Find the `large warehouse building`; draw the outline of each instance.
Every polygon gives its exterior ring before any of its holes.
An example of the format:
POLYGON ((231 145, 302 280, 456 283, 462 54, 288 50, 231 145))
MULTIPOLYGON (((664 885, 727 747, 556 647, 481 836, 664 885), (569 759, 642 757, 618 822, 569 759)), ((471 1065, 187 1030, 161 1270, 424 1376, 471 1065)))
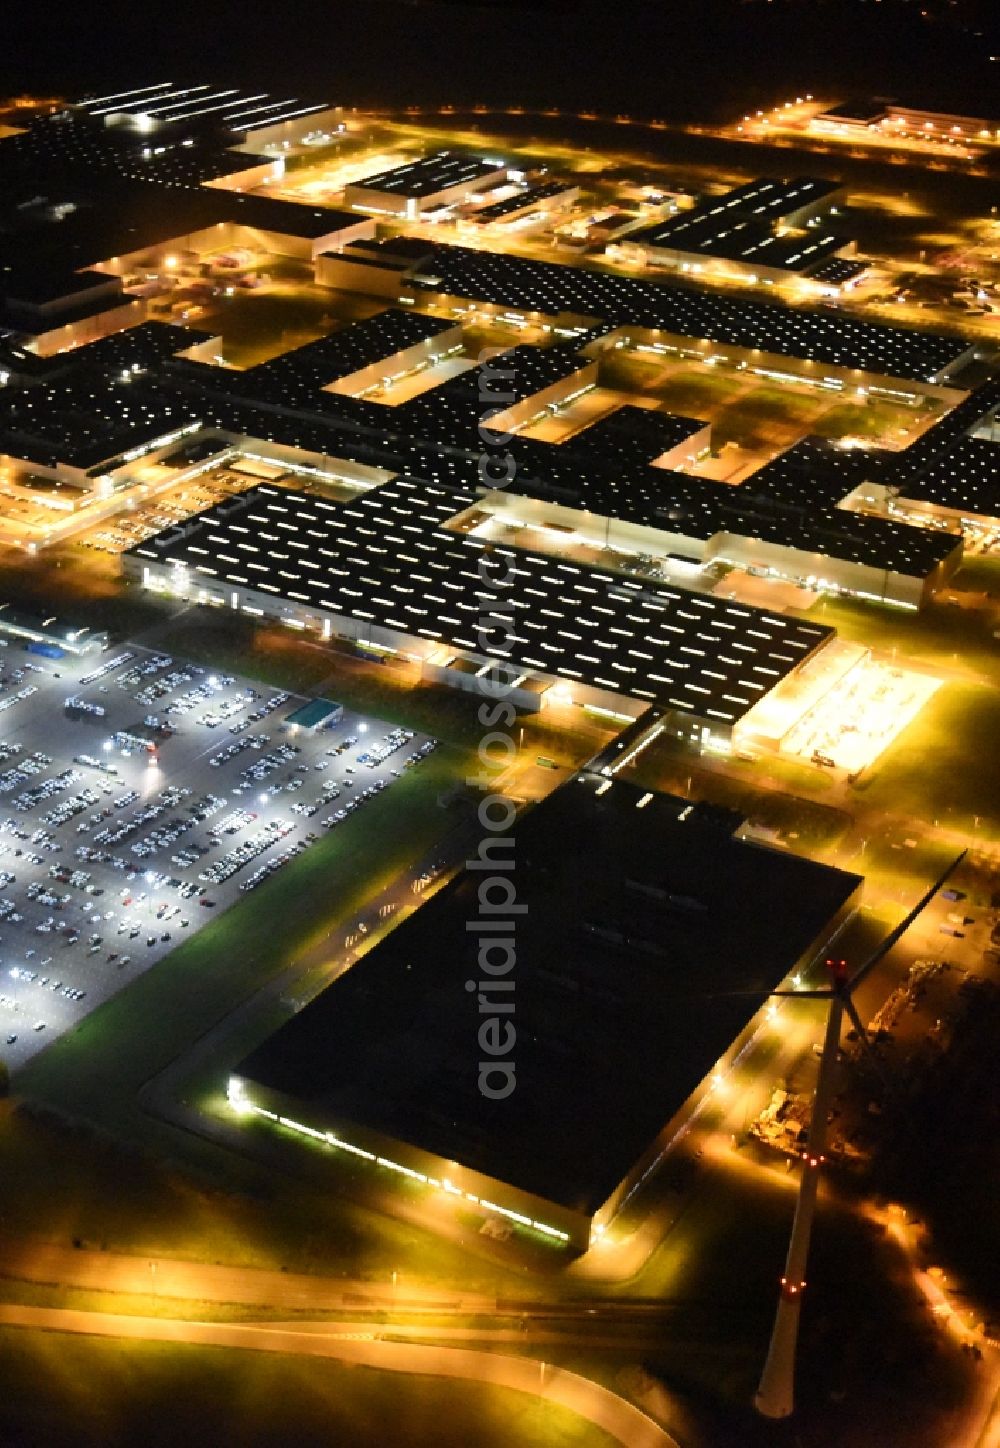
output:
MULTIPOLYGON (((122 556, 126 574, 149 588, 314 630, 322 637, 342 636, 376 649, 425 661, 436 679, 461 687, 470 663, 485 671, 495 660, 507 660, 519 678, 559 684, 562 698, 634 718, 656 703, 685 737, 729 743, 733 727, 767 694, 801 667, 834 635, 832 629, 664 586, 653 586, 528 550, 495 548, 445 525, 475 501, 475 495, 399 477, 346 504, 263 483, 141 543, 122 556)), ((539 695, 531 692, 523 706, 538 708, 539 695)))
POLYGON ((392 215, 412 220, 451 203, 464 201, 478 193, 500 185, 508 179, 506 164, 443 149, 434 154, 367 177, 344 188, 345 204, 352 209, 392 215))
MULTIPOLYGON (((751 281, 781 282, 792 276, 809 278, 835 258, 843 258, 855 251, 855 244, 829 220, 837 215, 842 189, 835 183, 815 178, 797 178, 785 181, 761 179, 709 198, 692 208, 629 231, 608 248, 609 254, 645 264, 751 281)), ((850 266, 848 276, 858 276, 866 269, 863 263, 850 266)))
POLYGON ((860 878, 734 837, 735 816, 667 796, 652 796, 597 774, 583 774, 562 787, 491 844, 490 870, 506 869, 509 935, 483 896, 484 870, 467 868, 239 1065, 228 1087, 232 1106, 401 1182, 422 1184, 458 1211, 496 1217, 582 1250, 606 1227, 720 1073, 725 1073, 755 1032, 781 1028, 763 1010, 769 992, 791 973, 806 969, 859 902, 860 878))
MULTIPOLYGON (((0 523, 4 540, 45 547, 132 505, 139 489, 171 483, 154 469, 183 443, 243 451, 316 472, 364 469, 470 492, 502 528, 522 518, 552 552, 559 537, 594 542, 617 567, 648 554, 664 577, 710 591, 709 570, 733 567, 796 586, 917 608, 945 584, 961 559, 961 528, 995 516, 993 451, 989 439, 936 427, 901 452, 858 455, 799 445, 733 488, 692 474, 711 442, 706 426, 644 406, 599 415, 623 357, 710 366, 780 383, 801 381, 834 395, 950 408, 968 433, 984 418, 963 413, 955 387, 976 349, 958 338, 621 274, 611 270, 428 241, 425 233, 375 240, 377 215, 336 193, 337 208, 261 194, 261 182, 280 178, 286 153, 304 155, 338 118, 322 105, 167 84, 91 99, 0 140, 8 191, 0 209, 9 266, 0 286, 0 318, 13 330, 0 346, 0 463, 23 509, 7 508, 0 523), (212 332, 145 321, 144 275, 162 272, 155 304, 177 309, 202 285, 200 256, 245 246, 252 253, 295 257, 314 266, 318 284, 370 292, 399 304, 246 368, 217 365, 228 344, 212 332), (549 345, 512 347, 476 365, 483 312, 549 345), (500 471, 503 494, 484 497, 497 474, 480 468, 485 445, 501 454, 503 431, 517 432, 514 479, 500 471), (487 396, 488 377, 501 373, 503 403, 487 396)), ((358 190, 402 217, 469 196, 487 203, 506 172, 501 163, 454 150, 363 177, 358 190)), ((838 194, 831 183, 755 181, 704 203, 706 225, 724 230, 824 225, 838 194)), ((529 194, 504 185, 494 201, 502 216, 529 194)), ((692 210, 661 224, 665 236, 700 215, 692 210)))

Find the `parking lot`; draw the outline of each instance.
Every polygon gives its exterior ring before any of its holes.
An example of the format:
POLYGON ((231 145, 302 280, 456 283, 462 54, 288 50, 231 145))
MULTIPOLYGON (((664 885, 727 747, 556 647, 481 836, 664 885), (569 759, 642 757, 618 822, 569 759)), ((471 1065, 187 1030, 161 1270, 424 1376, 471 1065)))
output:
POLYGON ((12 638, 0 651, 0 1054, 15 1069, 99 1004, 371 799, 434 748, 436 741, 347 712, 314 732, 285 723, 304 699, 127 643, 84 656, 52 658, 30 653, 12 638))
POLYGON ((247 489, 261 480, 254 473, 223 465, 175 487, 163 488, 164 468, 154 468, 151 464, 149 471, 153 484, 159 488, 156 496, 89 528, 77 540, 83 547, 117 555, 174 523, 181 522, 227 497, 247 489))

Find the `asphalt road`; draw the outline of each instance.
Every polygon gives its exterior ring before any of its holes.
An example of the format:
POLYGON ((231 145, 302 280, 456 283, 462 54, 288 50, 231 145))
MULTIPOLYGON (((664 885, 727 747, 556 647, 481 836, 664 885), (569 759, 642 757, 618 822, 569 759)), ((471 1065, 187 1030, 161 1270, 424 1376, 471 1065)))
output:
POLYGON ((677 1441, 636 1407, 595 1382, 542 1361, 470 1349, 381 1340, 375 1334, 337 1324, 303 1331, 297 1327, 244 1323, 208 1323, 0 1303, 0 1325, 99 1336, 285 1353, 334 1359, 399 1372, 483 1382, 531 1394, 578 1414, 629 1448, 678 1448, 677 1441))
POLYGON ((36 1282, 69 1287, 208 1302, 254 1304, 286 1309, 345 1310, 400 1308, 405 1306, 427 1311, 495 1312, 497 1299, 476 1294, 407 1285, 394 1291, 390 1284, 378 1284, 362 1279, 337 1279, 258 1268, 201 1263, 173 1259, 140 1257, 70 1248, 47 1243, 13 1242, 7 1239, 0 1246, 0 1275, 36 1282))

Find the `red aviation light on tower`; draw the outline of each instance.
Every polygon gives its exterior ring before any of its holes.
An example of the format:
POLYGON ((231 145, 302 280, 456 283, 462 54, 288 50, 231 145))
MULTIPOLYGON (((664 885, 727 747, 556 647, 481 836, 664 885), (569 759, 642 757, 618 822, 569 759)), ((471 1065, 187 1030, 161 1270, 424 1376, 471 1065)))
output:
POLYGON ((825 965, 832 979, 834 987, 846 985, 848 977, 846 959, 827 958, 825 965))

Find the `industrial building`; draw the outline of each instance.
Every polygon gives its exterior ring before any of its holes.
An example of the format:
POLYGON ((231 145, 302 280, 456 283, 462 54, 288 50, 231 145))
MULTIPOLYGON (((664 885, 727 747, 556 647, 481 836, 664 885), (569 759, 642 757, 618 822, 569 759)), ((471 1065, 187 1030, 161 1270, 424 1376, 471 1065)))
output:
MULTIPOLYGON (((753 282, 777 282, 792 276, 809 278, 833 258, 845 258, 856 250, 853 240, 837 231, 836 218, 842 192, 837 184, 814 178, 797 178, 791 181, 757 180, 642 227, 631 230, 607 250, 625 260, 753 282)), ((851 278, 865 271, 864 264, 852 264, 851 278)))
POLYGON ((683 287, 566 264, 428 242, 421 257, 418 243, 406 251, 412 262, 401 301, 431 298, 438 306, 466 307, 471 300, 509 316, 580 323, 601 319, 613 328, 658 332, 663 345, 709 354, 720 349, 731 360, 745 358, 760 366, 774 366, 792 372, 822 365, 826 374, 847 380, 858 380, 858 375, 906 382, 918 392, 943 383, 975 357, 975 345, 960 339, 814 310, 788 308, 774 302, 683 287))
POLYGON ((340 108, 293 98, 276 98, 264 92, 249 93, 240 87, 213 87, 207 83, 179 87, 164 81, 100 96, 85 96, 69 108, 69 117, 84 116, 110 130, 134 131, 143 136, 190 136, 192 126, 196 132, 213 134, 237 142, 261 145, 272 144, 338 123, 342 114, 340 108))
POLYGON ((331 728, 343 719, 343 705, 323 698, 315 698, 308 700, 289 713, 284 720, 284 726, 293 732, 302 731, 309 734, 315 733, 322 728, 331 728))
MULTIPOLYGON (((659 489, 654 470, 649 486, 645 477, 613 483, 606 475, 579 473, 568 484, 535 477, 517 478, 509 488, 486 495, 479 506, 490 515, 578 532, 650 556, 669 556, 701 565, 722 564, 816 589, 914 609, 921 607, 951 577, 962 559, 962 536, 900 525, 895 519, 871 517, 823 504, 820 484, 810 499, 777 505, 749 496, 750 486, 712 489, 681 474, 659 489), (613 528, 594 521, 595 517, 618 520, 613 528)), ((809 479, 803 478, 804 492, 809 493, 809 479)))
MULTIPOLYGON (((786 280, 790 276, 808 274, 808 269, 847 254, 854 245, 832 231, 803 235, 777 234, 764 224, 743 218, 728 219, 722 227, 713 219, 682 216, 656 229, 654 236, 631 232, 614 246, 614 254, 629 260, 698 273, 747 282, 786 280)), ((857 275, 865 269, 859 265, 857 275)))
POLYGON ((442 151, 367 177, 346 187, 344 194, 345 204, 350 208, 367 212, 387 214, 413 220, 447 205, 468 200, 478 193, 497 187, 507 181, 508 169, 505 163, 447 150, 442 151))
POLYGON ((489 843, 491 877, 506 885, 507 915, 484 911, 484 871, 471 864, 238 1065, 229 1083, 233 1108, 338 1159, 366 1164, 388 1187, 418 1184, 461 1215, 492 1217, 584 1251, 660 1159, 698 1103, 721 1084, 755 1034, 782 1029, 768 1014, 766 996, 793 972, 806 972, 860 900, 860 877, 738 838, 738 816, 668 796, 651 795, 599 773, 584 773, 564 785, 489 843), (496 927, 517 919, 507 936, 496 927))
POLYGON ((957 137, 972 141, 993 139, 996 134, 997 120, 986 115, 964 115, 904 104, 893 100, 865 99, 845 101, 826 108, 810 118, 809 129, 836 135, 860 135, 869 130, 885 136, 923 136, 931 139, 957 137))
POLYGON ((0 602, 0 636, 9 637, 31 645, 39 645, 44 649, 50 649, 56 654, 64 652, 76 655, 99 651, 108 646, 109 638, 107 631, 52 615, 46 616, 35 614, 17 607, 9 601, 0 602))
MULTIPOLYGON (((152 86, 119 96, 88 99, 0 141, 8 187, 2 317, 12 330, 0 350, 0 460, 15 492, 28 477, 39 508, 30 546, 44 546, 80 527, 81 499, 113 512, 143 471, 190 442, 220 454, 232 447, 328 472, 333 459, 369 480, 397 475, 459 490, 453 512, 478 504, 483 516, 518 518, 558 533, 704 568, 717 563, 824 589, 918 608, 945 582, 961 557, 960 519, 989 515, 990 441, 967 438, 982 413, 890 456, 866 451, 862 459, 817 446, 794 449, 732 489, 692 476, 689 469, 712 445, 708 424, 632 405, 600 414, 605 401, 587 398, 620 352, 723 366, 906 402, 926 395, 951 405, 962 397, 953 384, 975 351, 959 339, 566 264, 426 241, 415 235, 376 240, 376 215, 245 194, 239 187, 281 173, 285 144, 305 146, 314 126, 339 126, 335 112, 273 100, 222 89, 152 86), (239 243, 311 263, 319 284, 374 293, 397 305, 246 369, 217 366, 220 342, 211 332, 142 321, 147 303, 129 287, 136 271, 239 243), (485 315, 538 328, 550 345, 512 347, 478 365, 465 338, 485 315), (479 469, 483 446, 517 433, 517 476, 497 495, 479 469), (584 402, 560 442, 531 435, 534 423, 562 417, 580 397, 584 402), (271 121, 293 130, 279 142, 263 136, 271 121), (503 401, 493 401, 490 379, 500 378, 503 401)), ((495 201, 483 195, 507 176, 500 164, 448 151, 366 178, 402 205, 434 206, 454 186, 487 202, 462 209, 487 225, 563 198, 560 181, 503 187, 495 201)), ((754 181, 704 204, 722 227, 766 228, 825 224, 840 194, 830 182, 754 181)), ((850 260, 835 255, 813 272, 831 286, 843 283, 850 260)), ((690 222, 691 211, 656 226, 690 222)))
POLYGON ((339 108, 205 84, 177 87, 164 83, 81 100, 52 115, 37 116, 24 128, 2 138, 4 270, 0 283, 0 323, 31 338, 34 349, 50 355, 142 321, 147 312, 143 298, 122 285, 139 264, 158 263, 171 254, 255 243, 275 254, 312 259, 322 251, 374 235, 374 223, 360 215, 242 193, 282 174, 286 156, 311 135, 344 129, 339 108))
MULTIPOLYGON (((122 556, 126 575, 151 588, 207 605, 226 607, 418 660, 435 670, 434 678, 462 686, 463 664, 487 670, 498 660, 510 665, 512 683, 533 679, 558 686, 561 700, 634 718, 655 703, 665 711, 675 732, 701 743, 728 743, 734 726, 770 691, 809 660, 834 633, 828 628, 672 588, 650 585, 525 549, 496 548, 445 525, 476 502, 476 495, 399 477, 345 504, 262 484, 134 547, 122 556)), ((541 699, 532 693, 524 706, 538 709, 541 699)))
POLYGON ((468 219, 477 226, 513 227, 518 228, 531 218, 549 218, 552 213, 572 206, 580 197, 580 187, 563 181, 555 180, 520 185, 509 195, 478 208, 468 219))
POLYGON ((142 456, 153 457, 201 428, 196 407, 159 386, 156 378, 131 374, 127 377, 60 378, 0 395, 2 438, 0 449, 9 458, 30 462, 33 468, 79 487, 96 487, 99 478, 142 456))
POLYGON ((571 403, 599 383, 602 358, 621 338, 603 328, 578 329, 573 340, 544 348, 516 346, 477 365, 464 357, 462 326, 455 319, 392 308, 241 372, 200 361, 218 346, 209 334, 149 323, 80 349, 0 394, 0 453, 57 484, 111 500, 136 466, 170 456, 180 443, 200 442, 206 449, 247 448, 322 469, 335 457, 359 466, 459 487, 455 513, 478 499, 485 512, 514 517, 658 556, 670 555, 703 566, 716 561, 813 586, 918 608, 946 581, 962 557, 960 533, 909 526, 904 500, 926 497, 943 454, 991 456, 989 441, 961 442, 963 417, 974 428, 987 403, 961 404, 923 439, 895 454, 801 443, 735 487, 722 487, 682 471, 712 445, 709 426, 633 405, 617 408, 555 445, 523 433, 525 426, 571 403), (517 432, 516 476, 480 468, 484 442, 517 432), (394 405, 393 387, 408 378, 409 393, 394 405))

